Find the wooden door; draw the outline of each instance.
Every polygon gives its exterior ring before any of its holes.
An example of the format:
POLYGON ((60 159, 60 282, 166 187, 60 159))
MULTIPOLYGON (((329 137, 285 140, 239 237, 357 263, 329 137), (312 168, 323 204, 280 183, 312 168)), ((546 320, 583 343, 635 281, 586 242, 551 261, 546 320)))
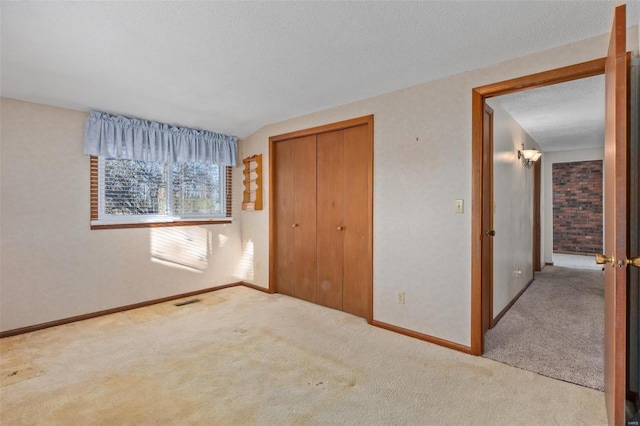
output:
POLYGON ((626 287, 627 271, 623 264, 627 256, 627 154, 628 144, 627 125, 628 121, 627 100, 626 19, 625 5, 615 8, 613 23, 605 68, 605 150, 604 185, 605 221, 604 225, 605 241, 605 255, 611 258, 610 265, 605 265, 605 357, 604 361, 605 397, 609 425, 623 425, 625 421, 626 363, 626 287))
POLYGON ((270 142, 270 254, 270 291, 283 293, 360 316, 372 322, 373 196, 373 116, 368 116, 271 137, 270 142))
POLYGON ((370 297, 372 261, 369 206, 371 201, 369 188, 371 161, 368 126, 361 125, 335 131, 318 134, 318 278, 317 303, 364 317, 368 317, 371 303, 370 297))
POLYGON ((495 232, 493 226, 494 205, 493 190, 493 111, 488 105, 484 104, 483 119, 483 134, 482 139, 483 149, 482 168, 483 172, 482 179, 482 190, 483 194, 482 201, 482 313, 482 331, 483 335, 492 325, 493 317, 493 236, 495 232))
POLYGON ((368 205, 370 205, 369 190, 369 178, 372 155, 368 141, 368 126, 358 126, 344 130, 344 170, 345 188, 343 234, 344 259, 343 268, 343 311, 362 317, 367 317, 370 309, 370 291, 372 279, 372 248, 368 205))
POLYGON ((318 134, 317 157, 317 203, 318 213, 317 218, 318 240, 317 246, 318 255, 317 303, 331 308, 343 310, 343 267, 344 251, 343 240, 345 224, 344 216, 345 181, 344 130, 318 134))
POLYGON ((275 285, 278 292, 313 302, 316 298, 316 136, 312 135, 278 142, 273 145, 273 185, 275 193, 274 246, 275 250, 274 273, 275 285))
POLYGON ((294 266, 294 229, 292 225, 295 221, 294 199, 295 195, 294 178, 294 159, 293 140, 274 143, 271 155, 273 167, 272 178, 273 191, 277 194, 272 207, 274 213, 273 230, 273 242, 272 246, 274 251, 273 274, 273 279, 278 292, 291 296, 295 295, 294 266))
POLYGON ((316 225, 316 136, 308 136, 294 140, 294 157, 295 213, 294 234, 295 272, 294 276, 295 284, 295 297, 312 302, 316 301, 316 276, 317 272, 316 245, 317 232, 316 225))
POLYGON ((532 244, 533 252, 532 260, 533 268, 533 278, 535 278, 535 271, 542 271, 541 262, 541 208, 540 210, 541 202, 541 177, 542 161, 535 161, 533 168, 533 246, 532 244))

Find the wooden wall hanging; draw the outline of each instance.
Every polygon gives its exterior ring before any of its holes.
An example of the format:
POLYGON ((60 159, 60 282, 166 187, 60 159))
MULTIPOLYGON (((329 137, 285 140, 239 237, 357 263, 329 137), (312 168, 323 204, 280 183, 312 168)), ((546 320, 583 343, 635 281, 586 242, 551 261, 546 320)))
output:
POLYGON ((243 159, 244 170, 243 171, 244 178, 243 182, 244 186, 243 197, 242 210, 254 211, 263 209, 262 198, 262 154, 254 155, 243 159))

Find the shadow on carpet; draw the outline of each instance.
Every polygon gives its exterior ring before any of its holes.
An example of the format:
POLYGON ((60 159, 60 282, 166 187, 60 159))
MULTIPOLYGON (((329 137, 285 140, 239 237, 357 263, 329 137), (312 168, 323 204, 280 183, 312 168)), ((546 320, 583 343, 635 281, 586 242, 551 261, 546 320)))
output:
POLYGON ((604 336, 604 281, 602 272, 555 267, 546 267, 544 271, 536 273, 536 279, 493 329, 489 330, 485 337, 485 350, 484 357, 519 368, 557 379, 602 391, 604 387, 603 376, 604 336))

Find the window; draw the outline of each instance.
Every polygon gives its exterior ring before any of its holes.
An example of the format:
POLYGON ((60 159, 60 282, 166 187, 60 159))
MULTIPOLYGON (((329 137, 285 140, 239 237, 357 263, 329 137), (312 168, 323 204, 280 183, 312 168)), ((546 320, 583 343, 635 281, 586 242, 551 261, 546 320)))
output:
POLYGON ((229 223, 231 219, 231 167, 200 163, 171 163, 122 159, 110 159, 102 157, 91 156, 91 229, 112 228, 185 225, 208 223, 229 223))
POLYGON ((92 111, 87 117, 83 153, 90 156, 91 172, 91 229, 187 225, 209 223, 230 223, 232 210, 231 195, 231 185, 232 167, 237 166, 237 137, 204 130, 194 129, 96 111, 92 111))

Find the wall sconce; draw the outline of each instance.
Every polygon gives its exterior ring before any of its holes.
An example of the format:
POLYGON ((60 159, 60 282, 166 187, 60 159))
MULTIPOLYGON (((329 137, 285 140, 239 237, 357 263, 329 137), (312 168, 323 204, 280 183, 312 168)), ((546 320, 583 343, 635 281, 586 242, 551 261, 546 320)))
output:
POLYGON ((524 150, 524 144, 522 144, 522 149, 518 151, 518 159, 521 159, 524 167, 529 168, 541 157, 542 153, 534 149, 530 149, 524 150))

